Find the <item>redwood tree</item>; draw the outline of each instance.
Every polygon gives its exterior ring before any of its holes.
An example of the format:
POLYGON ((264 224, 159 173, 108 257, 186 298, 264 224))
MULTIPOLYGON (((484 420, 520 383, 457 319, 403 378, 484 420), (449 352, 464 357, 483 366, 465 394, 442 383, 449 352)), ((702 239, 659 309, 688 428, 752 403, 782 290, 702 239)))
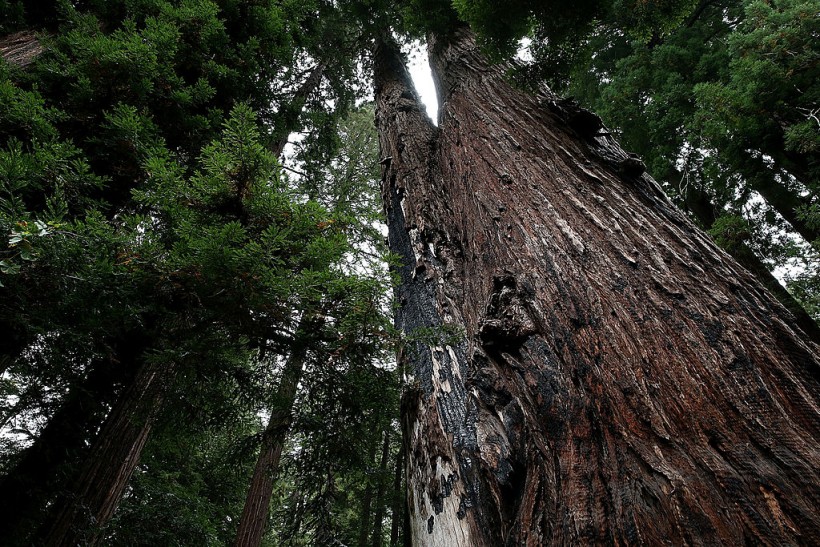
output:
POLYGON ((609 136, 590 136, 553 95, 523 93, 507 83, 505 65, 489 65, 481 55, 469 30, 431 36, 429 52, 441 106, 438 128, 426 118, 396 48, 382 41, 375 49, 376 100, 390 245, 403 259, 397 323, 417 342, 402 356, 414 369, 418 387, 405 395, 403 420, 407 439, 408 507, 415 545, 536 545, 573 543, 811 544, 820 542, 820 442, 818 350, 775 299, 671 204, 637 159, 623 152, 609 136))

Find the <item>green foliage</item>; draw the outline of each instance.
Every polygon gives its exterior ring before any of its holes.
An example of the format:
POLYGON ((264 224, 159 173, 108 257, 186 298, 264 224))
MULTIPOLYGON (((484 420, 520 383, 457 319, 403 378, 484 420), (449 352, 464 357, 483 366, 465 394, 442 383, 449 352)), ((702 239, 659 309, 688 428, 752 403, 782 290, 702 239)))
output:
POLYGON ((745 146, 756 148, 773 159, 778 167, 785 169, 807 185, 817 184, 820 155, 820 123, 817 118, 820 101, 820 50, 816 38, 820 28, 817 16, 817 2, 785 0, 774 4, 750 2, 745 5, 744 18, 727 39, 726 47, 730 58, 727 77, 720 80, 699 83, 694 89, 699 108, 696 120, 715 147, 722 147, 730 140, 739 141, 745 146))
MULTIPOLYGON (((383 254, 373 179, 377 166, 370 110, 341 134, 356 145, 340 156, 337 126, 359 91, 349 84, 355 65, 356 27, 343 27, 343 17, 330 2, 262 2, 136 0, 121 2, 62 2, 43 19, 32 2, 0 3, 4 31, 43 23, 45 52, 25 71, 0 63, 0 279, 4 285, 0 294, 0 361, 4 374, 1 414, 31 436, 4 442, 0 468, 11 475, 46 422, 101 374, 109 384, 98 386, 101 404, 111 404, 140 363, 153 362, 175 372, 168 382, 165 408, 117 518, 107 531, 111 544, 223 544, 231 540, 243 501, 255 450, 241 439, 255 436, 259 412, 270 408, 277 364, 291 351, 299 316, 321 314, 325 326, 310 335, 314 368, 305 383, 328 410, 328 432, 360 395, 376 400, 376 393, 365 389, 375 358, 383 358, 392 338, 386 318, 387 277, 384 267, 362 272, 350 266, 355 257, 367 256, 375 265, 383 254), (309 177, 295 181, 283 176, 269 145, 296 129, 306 133, 298 155, 309 177), (319 62, 326 66, 320 86, 303 97, 293 97, 309 65, 319 62), (344 405, 324 382, 339 378, 350 386, 344 405)), ((39 491, 41 506, 27 518, 38 520, 57 490, 70 486, 72 472, 99 427, 103 412, 87 412, 77 424, 77 447, 39 491)), ((9 541, 25 543, 28 529, 18 528, 9 541)), ((349 436, 356 437, 357 422, 351 422, 349 436)))
POLYGON ((751 229, 747 220, 739 216, 723 216, 718 218, 710 228, 709 233, 718 244, 723 248, 729 251, 736 249, 748 243, 751 233, 751 229))
POLYGON ((243 433, 251 430, 254 420, 247 415, 203 430, 181 429, 175 415, 161 420, 142 456, 140 466, 130 482, 130 491, 119 507, 110 528, 111 532, 106 539, 107 545, 142 546, 169 545, 225 545, 234 541, 234 523, 241 511, 248 478, 254 462, 248 456, 236 450, 234 439, 243 433))
POLYGON ((449 324, 444 324, 436 327, 418 327, 411 332, 407 339, 408 342, 415 343, 420 343, 432 347, 449 345, 454 346, 465 341, 465 334, 461 329, 449 324))

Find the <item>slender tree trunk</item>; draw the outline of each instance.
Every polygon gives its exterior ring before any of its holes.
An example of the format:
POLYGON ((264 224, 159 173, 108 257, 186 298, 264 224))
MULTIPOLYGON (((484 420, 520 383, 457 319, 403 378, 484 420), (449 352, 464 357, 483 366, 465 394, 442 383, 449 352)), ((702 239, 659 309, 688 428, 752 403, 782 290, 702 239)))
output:
MULTIPOLYGON (((0 319, 0 330, 4 333, 3 337, 0 341, 0 374, 3 374, 14 362, 30 343, 31 336, 16 324, 5 321, 6 320, 0 319)), ((4 308, 2 314, 8 313, 4 308)))
POLYGON ((149 435, 153 421, 161 406, 165 382, 173 373, 150 361, 142 365, 134 380, 112 409, 88 456, 76 485, 62 500, 58 500, 55 511, 56 517, 50 527, 43 544, 49 546, 95 545, 104 539, 104 529, 119 503, 149 435))
POLYGON ((281 123, 282 128, 278 129, 278 135, 271 148, 276 157, 281 158, 288 141, 291 132, 298 126, 299 116, 307 101, 311 94, 319 88, 325 68, 325 64, 321 62, 314 67, 304 82, 297 88, 286 109, 285 118, 281 123))
MULTIPOLYGON (((371 516, 371 510, 373 494, 373 483, 369 478, 366 482, 361 501, 358 545, 361 547, 367 545, 368 534, 370 530, 371 516)), ((374 464, 376 455, 377 443, 374 439, 370 438, 368 448, 367 461, 366 459, 368 469, 374 464)), ((374 426, 377 420, 373 418, 374 426)))
POLYGON ((373 521, 372 542, 372 547, 382 547, 382 542, 385 499, 385 495, 387 483, 387 467, 389 458, 390 440, 389 431, 384 431, 384 436, 378 476, 378 488, 376 498, 376 507, 375 516, 373 521))
MULTIPOLYGON (((301 377, 307 350, 306 343, 295 346, 285 365, 276 398, 277 406, 273 409, 267 426, 263 434, 259 457, 253 473, 237 532, 235 543, 237 547, 255 546, 261 544, 268 521, 270 505, 274 484, 273 480, 278 470, 285 438, 292 420, 292 409, 301 377)), ((290 109, 300 112, 310 94, 314 92, 320 85, 325 66, 320 62, 311 72, 305 81, 295 92, 291 100, 290 109)), ((282 124, 285 129, 279 129, 278 136, 270 147, 277 157, 281 158, 288 141, 288 137, 298 120, 298 116, 293 119, 285 119, 282 124)))
POLYGON ((333 524, 332 513, 331 508, 333 499, 337 492, 335 478, 336 472, 334 464, 330 463, 327 468, 325 479, 325 483, 319 494, 319 500, 321 504, 315 516, 315 534, 314 545, 338 545, 337 532, 333 524))
POLYGON ((404 509, 403 497, 402 480, 404 468, 404 451, 400 445, 396 461, 393 485, 393 499, 391 521, 390 547, 398 547, 399 533, 404 509))
POLYGON ((267 525, 274 484, 274 478, 277 473, 286 436, 291 424, 293 407, 307 352, 307 344, 300 344, 294 348, 284 367, 276 397, 276 403, 273 409, 267 426, 263 434, 259 457, 256 464, 237 531, 235 546, 240 547, 257 546, 261 544, 267 525))
MULTIPOLYGON (((800 209, 810 204, 794 191, 773 180, 760 181, 758 176, 753 178, 759 181, 752 187, 765 199, 768 204, 790 223, 793 229, 798 233, 809 243, 817 247, 820 240, 820 230, 801 217, 799 213, 800 209)), ((767 169, 761 159, 750 159, 750 165, 758 164, 761 170, 767 169)))
POLYGON ((407 332, 442 332, 441 340, 416 345, 402 357, 413 366, 418 386, 404 398, 409 515, 414 545, 478 546, 610 543, 629 544, 819 544, 820 540, 820 363, 817 346, 797 333, 790 316, 768 292, 674 208, 658 186, 608 137, 585 139, 575 134, 550 106, 551 97, 526 95, 507 84, 504 66, 490 66, 482 59, 469 32, 460 30, 450 39, 431 39, 430 57, 442 107, 438 129, 423 115, 400 56, 384 43, 375 52, 376 96, 390 245, 403 258, 397 324, 407 332))

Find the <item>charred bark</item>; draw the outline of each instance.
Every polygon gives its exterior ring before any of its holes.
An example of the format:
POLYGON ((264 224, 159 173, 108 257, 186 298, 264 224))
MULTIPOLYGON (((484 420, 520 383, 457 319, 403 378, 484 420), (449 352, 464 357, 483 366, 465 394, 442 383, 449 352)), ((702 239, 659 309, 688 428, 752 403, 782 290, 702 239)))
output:
POLYGON ((397 325, 410 334, 422 328, 462 334, 414 346, 401 357, 412 364, 419 386, 404 397, 409 515, 414 544, 479 546, 608 543, 633 544, 817 544, 820 540, 820 359, 817 345, 803 338, 784 307, 675 208, 652 179, 640 172, 610 136, 580 136, 550 106, 557 98, 525 94, 506 83, 505 67, 486 64, 466 30, 448 39, 431 39, 430 57, 442 109, 437 129, 425 118, 397 50, 382 43, 375 50, 377 118, 383 159, 383 188, 391 248, 403 258, 397 325))
POLYGON ((104 529, 116 509, 139 459, 142 450, 148 438, 153 422, 161 406, 166 381, 173 373, 154 362, 148 361, 141 366, 134 379, 112 409, 83 465, 82 471, 74 487, 55 504, 55 517, 44 537, 43 545, 53 546, 96 545, 104 538, 104 529))

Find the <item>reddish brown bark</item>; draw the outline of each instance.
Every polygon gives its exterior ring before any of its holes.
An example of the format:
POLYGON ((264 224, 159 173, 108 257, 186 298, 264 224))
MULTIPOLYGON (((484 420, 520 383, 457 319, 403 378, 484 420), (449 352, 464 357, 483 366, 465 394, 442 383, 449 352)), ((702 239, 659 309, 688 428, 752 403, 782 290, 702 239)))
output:
POLYGON ((432 40, 430 55, 442 107, 438 129, 425 119, 400 58, 391 47, 377 47, 375 58, 377 117, 383 158, 384 192, 392 249, 402 257, 398 326, 411 333, 422 327, 445 332, 438 343, 418 344, 403 356, 414 366, 418 386, 404 400, 409 512, 414 544, 487 546, 608 543, 629 544, 820 544, 820 360, 817 346, 799 333, 790 315, 768 292, 674 208, 657 185, 608 137, 584 137, 573 130, 549 95, 526 95, 507 84, 503 66, 488 66, 465 30, 448 40, 432 40))
POLYGON ((110 413, 85 461, 81 474, 70 494, 57 502, 54 520, 42 544, 50 546, 96 545, 104 538, 104 529, 116 509, 139 459, 142 450, 148 438, 153 421, 161 406, 165 382, 171 373, 156 363, 148 362, 141 367, 134 380, 119 399, 110 413))
MULTIPOLYGON (((810 339, 815 341, 820 340, 820 327, 801 305, 772 274, 764 263, 746 243, 740 241, 725 249, 741 265, 754 275, 761 284, 768 289, 793 316, 796 323, 810 339)), ((684 194, 686 208, 706 230, 712 228, 716 220, 714 208, 709 194, 702 190, 694 187, 689 187, 684 194)))

